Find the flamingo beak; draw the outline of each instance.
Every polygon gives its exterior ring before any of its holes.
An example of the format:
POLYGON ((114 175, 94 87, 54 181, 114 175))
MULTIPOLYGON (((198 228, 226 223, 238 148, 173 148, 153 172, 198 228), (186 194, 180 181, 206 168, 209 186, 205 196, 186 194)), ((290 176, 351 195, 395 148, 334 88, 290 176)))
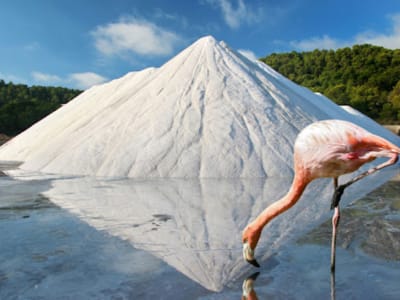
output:
POLYGON ((256 267, 259 268, 260 266, 259 264, 254 257, 254 250, 252 249, 251 248, 248 242, 247 241, 243 243, 243 256, 246 261, 256 267))

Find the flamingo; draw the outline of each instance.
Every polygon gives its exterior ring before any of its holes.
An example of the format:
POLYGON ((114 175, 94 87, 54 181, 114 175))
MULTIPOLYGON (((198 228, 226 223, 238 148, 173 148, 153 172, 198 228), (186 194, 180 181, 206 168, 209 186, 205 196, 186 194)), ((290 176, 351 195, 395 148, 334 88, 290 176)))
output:
POLYGON ((299 133, 294 144, 294 178, 290 188, 286 195, 266 208, 251 222, 245 228, 242 235, 243 249, 243 256, 245 260, 256 267, 260 266, 255 258, 255 250, 263 229, 270 221, 290 208, 298 201, 308 184, 315 179, 328 177, 333 178, 335 191, 332 200, 332 207, 334 211, 332 218, 331 270, 334 271, 335 261, 336 235, 340 217, 339 200, 345 188, 351 184, 383 168, 397 163, 400 152, 400 148, 392 143, 350 122, 339 120, 324 120, 310 124, 299 133), (341 175, 353 172, 366 163, 373 161, 376 157, 388 157, 386 161, 375 167, 357 176, 345 184, 338 186, 338 179, 341 175))

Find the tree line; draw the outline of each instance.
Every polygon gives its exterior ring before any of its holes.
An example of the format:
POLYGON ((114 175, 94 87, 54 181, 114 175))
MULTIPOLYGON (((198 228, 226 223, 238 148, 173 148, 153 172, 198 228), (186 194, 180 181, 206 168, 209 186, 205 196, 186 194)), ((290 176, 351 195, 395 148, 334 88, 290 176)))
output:
POLYGON ((381 47, 367 44, 363 45, 357 45, 336 50, 317 50, 306 52, 275 53, 259 59, 293 81, 310 89, 315 92, 320 92, 340 105, 350 105, 380 123, 400 124, 400 49, 391 50, 381 47))
POLYGON ((79 90, 69 89, 61 87, 28 86, 21 84, 6 83, 4 80, 0 80, 0 133, 10 136, 14 136, 32 125, 75 97, 82 92, 79 90))

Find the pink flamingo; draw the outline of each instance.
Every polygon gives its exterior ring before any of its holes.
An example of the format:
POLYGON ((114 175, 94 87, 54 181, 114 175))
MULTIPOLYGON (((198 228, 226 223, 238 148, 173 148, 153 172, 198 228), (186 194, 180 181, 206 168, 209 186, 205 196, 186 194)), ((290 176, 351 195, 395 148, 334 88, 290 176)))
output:
POLYGON ((335 263, 336 234, 340 216, 339 201, 344 189, 351 184, 374 172, 397 162, 400 152, 400 148, 386 140, 367 131, 349 122, 338 120, 326 120, 313 123, 300 132, 295 142, 294 149, 294 178, 288 193, 282 198, 269 206, 259 214, 257 218, 246 226, 242 234, 243 248, 243 257, 254 266, 259 267, 254 255, 254 251, 260 238, 263 228, 273 219, 290 208, 298 201, 306 187, 313 179, 332 176, 335 189, 332 205, 334 212, 332 219, 331 270, 334 271, 335 263), (378 157, 388 157, 389 159, 381 164, 359 175, 345 184, 338 186, 338 176, 353 172, 366 163, 370 162, 378 157))

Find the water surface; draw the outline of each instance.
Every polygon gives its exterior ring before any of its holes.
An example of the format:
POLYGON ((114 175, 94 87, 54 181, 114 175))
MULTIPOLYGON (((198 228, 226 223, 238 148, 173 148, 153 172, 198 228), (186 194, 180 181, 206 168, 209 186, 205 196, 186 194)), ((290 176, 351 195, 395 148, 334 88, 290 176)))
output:
MULTIPOLYGON (((267 205, 278 199, 286 192, 290 179, 275 178, 256 180, 139 180, 41 176, 20 173, 13 178, 6 176, 0 177, 0 234, 2 238, 0 270, 0 299, 241 299, 243 281, 256 271, 260 272, 253 286, 260 299, 328 299, 331 294, 329 265, 330 247, 330 221, 329 199, 332 190, 331 182, 322 180, 310 186, 305 196, 292 211, 273 221, 263 233, 262 241, 257 251, 262 267, 258 270, 244 263, 241 256, 240 234, 243 227, 267 205)), ((342 211, 337 254, 336 299, 399 299, 400 257, 400 239, 399 188, 398 181, 393 180, 342 211)), ((348 193, 342 205, 351 203, 351 198, 365 190, 365 185, 358 185, 348 193)), ((369 184, 379 184, 380 179, 375 178, 369 184)))

